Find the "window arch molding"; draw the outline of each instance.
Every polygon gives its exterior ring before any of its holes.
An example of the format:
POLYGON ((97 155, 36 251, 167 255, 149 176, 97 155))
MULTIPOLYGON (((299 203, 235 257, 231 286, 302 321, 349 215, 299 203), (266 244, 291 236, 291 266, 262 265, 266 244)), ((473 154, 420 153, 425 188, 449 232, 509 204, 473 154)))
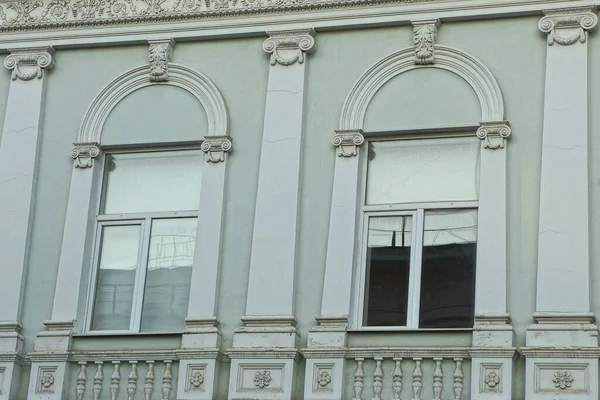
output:
POLYGON ((193 323, 198 320, 217 326, 217 287, 221 248, 221 235, 214 233, 221 231, 227 168, 227 157, 233 146, 229 134, 229 118, 225 101, 217 86, 206 76, 188 67, 169 62, 168 81, 150 82, 148 65, 139 66, 124 73, 109 83, 94 99, 84 115, 74 147, 69 154, 74 160, 55 292, 51 317, 45 324, 49 330, 73 330, 82 333, 86 301, 90 289, 88 277, 92 261, 94 231, 97 209, 101 195, 98 183, 103 173, 102 136, 103 127, 111 111, 128 95, 142 88, 158 85, 167 85, 181 88, 194 96, 206 112, 208 124, 208 134, 197 139, 202 142, 200 148, 206 154, 202 174, 198 219, 204 222, 196 229, 196 245, 192 271, 189 306, 186 321, 193 323), (77 290, 72 289, 74 283, 78 286, 77 290))
POLYGON ((479 220, 475 309, 476 324, 499 323, 508 324, 509 318, 506 308, 506 201, 507 161, 503 143, 511 134, 510 124, 505 120, 504 102, 500 86, 489 68, 474 56, 456 48, 435 44, 435 63, 426 65, 414 64, 414 47, 402 49, 382 59, 363 73, 350 90, 343 104, 338 128, 335 132, 332 142, 338 149, 335 165, 326 261, 326 267, 321 314, 316 319, 321 325, 349 324, 353 329, 359 325, 352 317, 356 312, 357 304, 356 269, 360 247, 358 243, 361 209, 359 197, 360 189, 360 146, 364 143, 363 130, 365 117, 369 104, 379 90, 392 79, 404 73, 421 68, 435 68, 452 72, 467 82, 477 96, 481 109, 481 120, 477 135, 484 150, 481 155, 480 174, 479 220))
POLYGON ((94 100, 88 109, 83 120, 78 134, 77 143, 101 143, 101 136, 104 125, 110 113, 120 101, 130 94, 140 89, 157 84, 174 86, 185 90, 195 97, 205 110, 208 122, 208 136, 225 136, 229 134, 229 121, 227 108, 222 95, 214 83, 204 75, 188 67, 170 62, 169 67, 169 80, 161 83, 151 82, 148 77, 148 66, 146 65, 135 68, 119 76, 106 86, 94 100))
POLYGON ((492 73, 480 60, 465 52, 449 46, 435 45, 435 63, 427 65, 415 65, 414 60, 414 47, 406 48, 390 55, 379 61, 362 75, 350 91, 343 105, 339 125, 339 130, 362 130, 366 113, 369 105, 376 93, 390 80, 402 74, 415 69, 424 68, 435 68, 445 70, 456 74, 469 84, 474 91, 479 101, 481 108, 481 122, 495 122, 504 120, 504 102, 500 87, 492 73))

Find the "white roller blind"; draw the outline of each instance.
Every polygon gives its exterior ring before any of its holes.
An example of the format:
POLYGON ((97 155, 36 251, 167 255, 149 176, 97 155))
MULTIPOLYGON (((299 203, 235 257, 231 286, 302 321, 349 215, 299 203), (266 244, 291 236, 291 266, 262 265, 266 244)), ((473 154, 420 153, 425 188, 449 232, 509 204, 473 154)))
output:
POLYGON ((367 181, 367 204, 386 204, 433 201, 451 201, 478 200, 478 170, 480 142, 474 135, 473 137, 384 141, 375 141, 370 143, 367 181))
POLYGON ((199 203, 201 176, 203 155, 200 150, 186 150, 184 151, 174 151, 112 154, 107 156, 107 178, 104 210, 105 214, 198 210, 199 203))
POLYGON ((477 210, 442 210, 438 211, 425 211, 424 225, 423 246, 435 246, 451 244, 475 243, 477 239, 477 210))
POLYGON ((368 242, 368 247, 410 247, 412 240, 412 216, 391 216, 389 217, 373 217, 369 219, 368 242))

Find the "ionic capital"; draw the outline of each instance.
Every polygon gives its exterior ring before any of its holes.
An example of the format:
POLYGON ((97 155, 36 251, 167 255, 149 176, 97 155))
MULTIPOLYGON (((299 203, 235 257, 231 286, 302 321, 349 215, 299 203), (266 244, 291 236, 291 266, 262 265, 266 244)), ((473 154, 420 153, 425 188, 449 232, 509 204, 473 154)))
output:
POLYGON ((539 22, 538 26, 541 31, 548 34, 548 45, 552 46, 555 42, 561 45, 571 45, 578 41, 582 43, 586 42, 588 32, 596 29, 598 24, 598 18, 595 12, 595 7, 588 7, 584 8, 572 8, 544 11, 544 15, 539 22))
POLYGON ((315 34, 314 30, 310 29, 309 30, 291 31, 267 32, 269 38, 264 41, 263 46, 264 51, 271 54, 270 64, 274 66, 277 64, 284 66, 288 66, 297 63, 302 64, 305 59, 305 54, 314 50, 315 44, 314 36, 315 34))
POLYGON ((19 79, 26 81, 31 80, 36 77, 40 80, 43 76, 43 71, 52 69, 55 65, 54 56, 55 52, 53 48, 49 46, 48 47, 16 49, 9 49, 10 54, 5 59, 4 63, 5 67, 12 70, 11 80, 19 79))

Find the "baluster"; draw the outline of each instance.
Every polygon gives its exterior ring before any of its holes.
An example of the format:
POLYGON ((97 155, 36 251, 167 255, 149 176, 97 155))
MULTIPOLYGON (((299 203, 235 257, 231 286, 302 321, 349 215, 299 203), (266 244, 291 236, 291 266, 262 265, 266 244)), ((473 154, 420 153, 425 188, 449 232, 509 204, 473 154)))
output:
POLYGON ((113 372, 111 376, 111 384, 110 388, 111 396, 111 400, 117 400, 117 395, 119 390, 120 380, 120 361, 113 361, 112 363, 114 364, 114 368, 113 372))
POLYGON ((412 358, 415 362, 415 366, 413 374, 413 380, 412 384, 413 392, 413 400, 420 400, 420 398, 422 387, 422 380, 423 372, 422 374, 421 364, 422 358, 412 358))
POLYGON ((463 387, 464 387, 463 382, 464 375, 462 370, 462 366, 463 358, 455 358, 454 360, 456 364, 454 374, 453 373, 454 383, 453 385, 455 400, 460 400, 462 395, 463 387))
POLYGON ((164 361, 165 365, 165 371, 163 376, 162 393, 162 400, 168 400, 171 391, 172 385, 172 378, 171 367, 172 361, 170 360, 166 360, 164 361))
POLYGON ((131 367, 131 371, 128 377, 128 386, 127 390, 128 394, 128 400, 133 400, 135 394, 137 389, 137 382, 138 378, 137 369, 137 361, 130 361, 131 367))
POLYGON ((436 365, 433 374, 433 384, 434 400, 441 400, 441 395, 443 387, 443 373, 441 365, 443 359, 437 357, 433 359, 436 363, 436 365))
POLYGON ((145 384, 144 386, 145 400, 150 400, 154 385, 154 361, 145 361, 148 365, 148 370, 145 376, 145 384))
POLYGON ((400 399, 400 395, 402 390, 402 379, 403 375, 401 367, 402 358, 394 358, 395 364, 395 368, 393 372, 393 387, 394 399, 400 399))
POLYGON ((79 363, 80 367, 80 371, 77 377, 76 395, 76 399, 78 400, 82 400, 86 387, 86 379, 87 381, 86 368, 87 362, 83 361, 79 363))
POLYGON ((374 381, 373 382, 373 389, 375 397, 372 400, 381 399, 381 394, 383 383, 383 376, 382 363, 383 359, 379 357, 375 358, 376 364, 373 377, 374 381))
POLYGON ((97 371, 94 376, 94 382, 93 386, 94 400, 99 400, 101 391, 102 391, 103 381, 104 376, 102 371, 103 363, 102 361, 96 361, 95 363, 97 366, 97 371))
POLYGON ((355 396, 352 400, 362 400, 362 393, 364 385, 364 371, 363 366, 364 358, 356 358, 357 366, 354 376, 354 388, 355 396))

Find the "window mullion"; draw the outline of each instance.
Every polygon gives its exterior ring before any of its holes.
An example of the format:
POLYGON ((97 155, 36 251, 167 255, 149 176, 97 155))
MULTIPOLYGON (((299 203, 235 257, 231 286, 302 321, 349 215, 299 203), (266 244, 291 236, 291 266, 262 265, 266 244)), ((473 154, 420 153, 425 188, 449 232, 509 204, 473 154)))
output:
POLYGON ((423 247, 424 224, 424 209, 418 209, 413 222, 413 236, 409 280, 409 294, 408 311, 407 326, 410 328, 419 328, 420 299, 421 285, 422 245, 423 247))
POLYGON ((141 242, 138 269, 137 267, 135 282, 132 307, 132 316, 130 326, 130 330, 134 332, 139 332, 141 327, 141 318, 144 295, 144 291, 148 260, 152 218, 146 218, 142 224, 141 242))

